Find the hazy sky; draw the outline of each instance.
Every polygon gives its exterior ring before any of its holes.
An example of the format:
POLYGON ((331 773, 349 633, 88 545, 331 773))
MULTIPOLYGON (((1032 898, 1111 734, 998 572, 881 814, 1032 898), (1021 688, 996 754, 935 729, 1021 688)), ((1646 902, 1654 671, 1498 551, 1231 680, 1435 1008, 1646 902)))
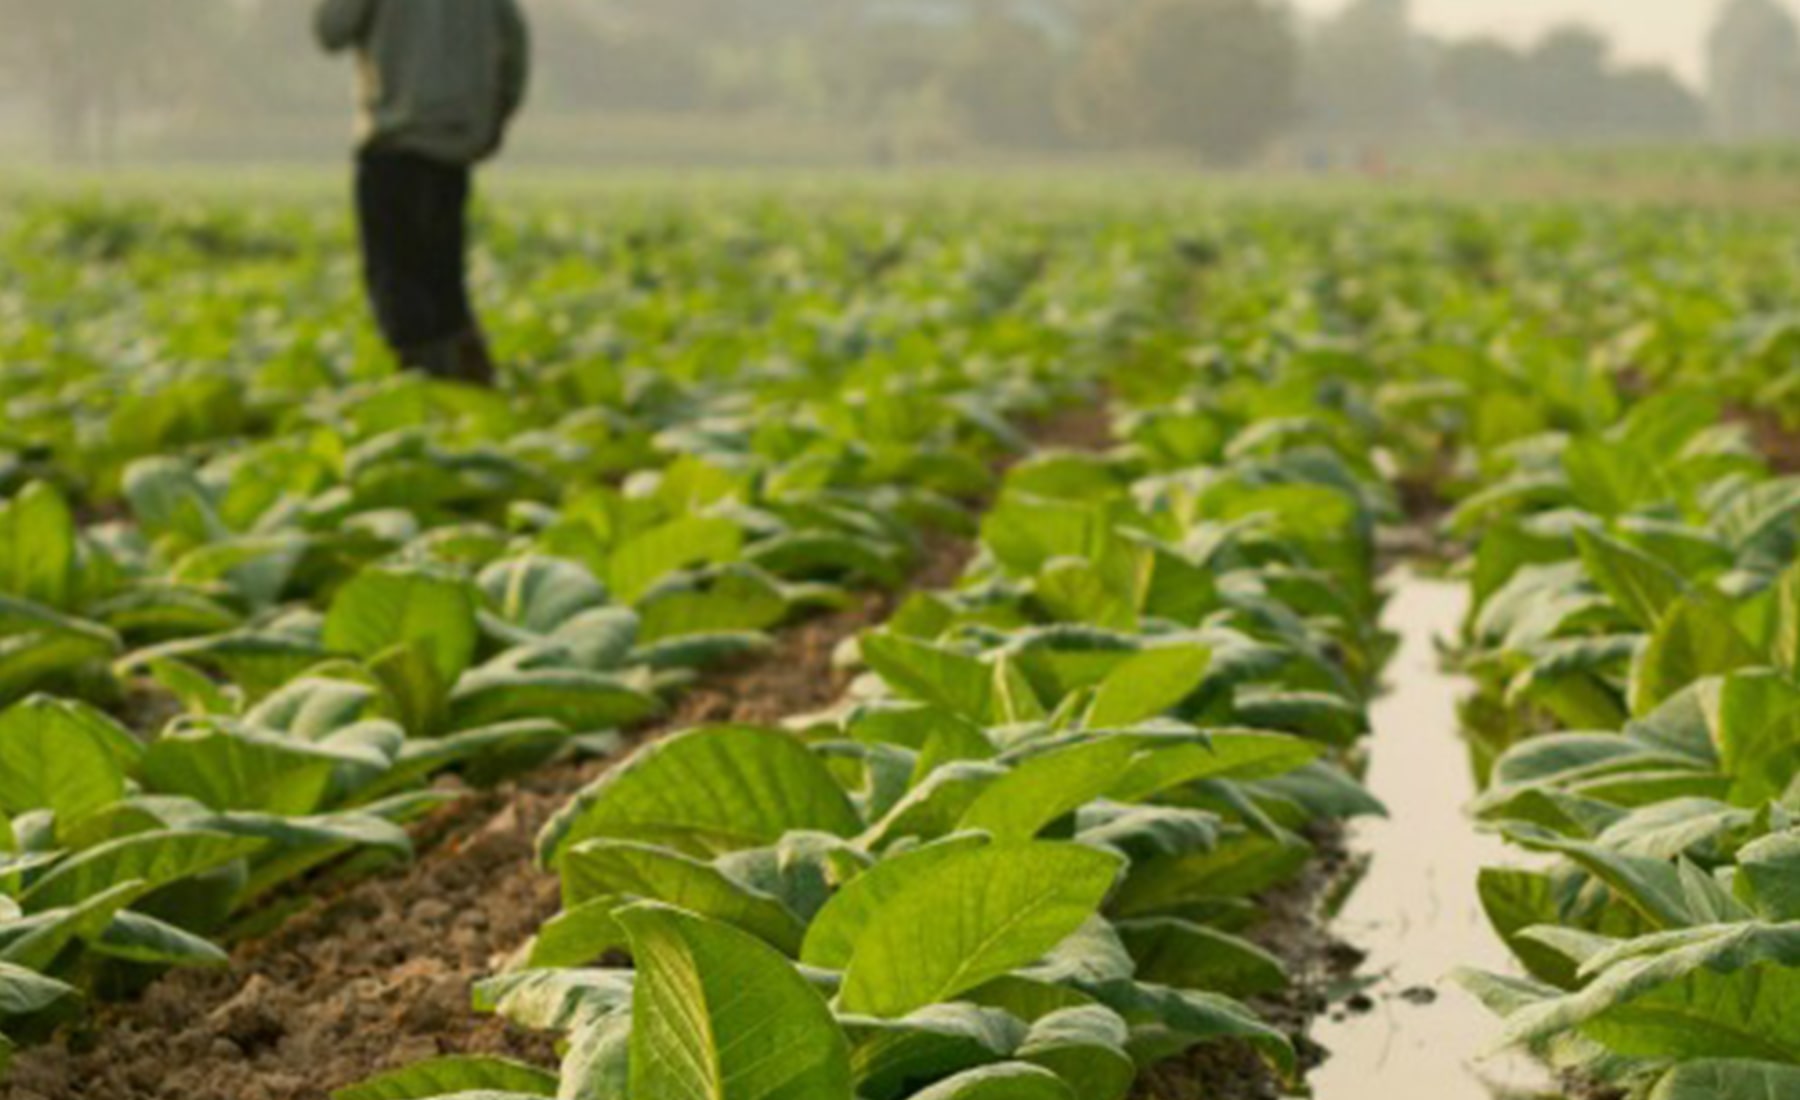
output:
MULTIPOLYGON (((1690 81, 1697 81, 1703 73, 1703 42, 1713 16, 1724 0, 1412 0, 1417 21, 1427 30, 1452 34, 1488 31, 1528 40, 1546 28, 1565 21, 1579 20, 1605 29, 1619 45, 1620 56, 1633 60, 1656 60, 1671 63, 1690 81)), ((1342 7, 1346 0, 1296 0, 1301 10, 1314 14, 1328 13, 1342 7)), ((1800 10, 1800 0, 1783 0, 1790 6, 1800 10)))

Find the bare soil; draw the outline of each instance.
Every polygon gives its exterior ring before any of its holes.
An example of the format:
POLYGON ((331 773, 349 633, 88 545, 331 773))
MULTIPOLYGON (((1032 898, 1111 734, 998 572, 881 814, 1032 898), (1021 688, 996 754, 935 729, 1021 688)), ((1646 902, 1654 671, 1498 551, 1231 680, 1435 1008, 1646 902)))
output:
POLYGON ((1800 433, 1796 433, 1778 416, 1766 410, 1742 408, 1729 412, 1730 419, 1747 426, 1758 448, 1776 472, 1782 474, 1800 473, 1800 433))

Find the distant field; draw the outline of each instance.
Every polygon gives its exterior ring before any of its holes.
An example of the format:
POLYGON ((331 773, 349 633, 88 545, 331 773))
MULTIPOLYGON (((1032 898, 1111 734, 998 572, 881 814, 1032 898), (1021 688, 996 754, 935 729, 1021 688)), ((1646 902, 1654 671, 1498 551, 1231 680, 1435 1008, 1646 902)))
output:
MULTIPOLYGON (((1396 158, 1395 167, 1378 176, 1352 170, 1312 173, 1278 165, 1254 171, 1210 173, 1175 156, 967 157, 880 168, 861 155, 839 155, 855 143, 851 136, 826 130, 784 130, 774 144, 765 144, 751 121, 736 127, 703 120, 674 129, 661 119, 617 119, 602 127, 583 119, 544 121, 483 175, 491 194, 566 202, 593 196, 655 195, 693 197, 754 194, 819 199, 862 195, 909 203, 921 196, 1021 196, 1037 201, 1099 200, 1160 201, 1245 197, 1306 201, 1370 198, 1596 202, 1780 210, 1800 205, 1800 149, 1629 148, 1613 150, 1512 150, 1396 158)), ((0 166, 0 193, 74 196, 331 198, 341 193, 349 153, 340 128, 312 134, 302 158, 216 160, 197 155, 130 160, 111 168, 61 168, 18 157, 0 166)))
POLYGON ((504 373, 493 390, 396 371, 363 304, 342 168, 12 173, 0 205, 0 1099, 526 1100, 539 1096, 812 1100, 1264 1100, 1319 1067, 1319 1020, 1366 1018, 1379 1055, 1457 997, 1478 1034, 1445 1074, 1500 1039, 1570 1075, 1661 1100, 1800 1096, 1800 634, 1800 212, 1763 206, 1785 166, 1649 159, 1643 173, 1578 158, 1470 164, 1386 180, 1008 166, 904 172, 496 169, 480 218, 471 281, 504 373), (1479 947, 1402 981, 1338 915, 1337 901, 1451 897, 1467 905, 1434 917, 1479 947), (1442 575, 1452 614, 1423 623, 1389 614, 1412 569, 1442 575), (1441 661, 1428 717, 1384 719, 1375 703, 1441 661))

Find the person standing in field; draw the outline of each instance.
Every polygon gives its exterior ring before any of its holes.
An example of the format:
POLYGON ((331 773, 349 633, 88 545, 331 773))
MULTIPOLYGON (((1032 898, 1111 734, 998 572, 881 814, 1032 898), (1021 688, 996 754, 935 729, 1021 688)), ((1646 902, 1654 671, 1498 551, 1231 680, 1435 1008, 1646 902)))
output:
POLYGON ((486 385, 494 383, 495 372, 481 328, 469 301, 466 276, 466 217, 473 166, 499 152, 508 126, 524 100, 529 76, 529 35, 517 0, 321 0, 315 14, 315 30, 322 48, 333 53, 354 49, 358 63, 360 114, 358 124, 355 193, 366 285, 378 326, 404 367, 439 377, 486 385))

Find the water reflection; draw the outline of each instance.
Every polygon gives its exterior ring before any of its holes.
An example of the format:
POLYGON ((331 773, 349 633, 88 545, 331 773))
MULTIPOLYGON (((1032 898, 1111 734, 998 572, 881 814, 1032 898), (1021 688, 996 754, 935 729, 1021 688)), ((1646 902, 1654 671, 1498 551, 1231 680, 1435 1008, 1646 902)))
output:
POLYGON ((1366 877, 1341 911, 1336 932, 1370 954, 1364 970, 1372 984, 1317 1027, 1315 1037, 1333 1056, 1311 1079, 1318 1100, 1516 1100, 1559 1095, 1543 1069, 1523 1059, 1481 1060, 1497 1032, 1496 1020, 1446 977, 1459 965, 1511 971, 1510 956, 1486 923, 1476 892, 1476 870, 1508 857, 1499 841, 1476 832, 1463 813, 1476 791, 1469 760, 1456 728, 1461 681, 1441 671, 1435 641, 1454 634, 1467 608, 1465 586, 1425 579, 1404 571, 1395 575, 1387 625, 1403 639, 1389 678, 1394 689, 1374 708, 1375 741, 1370 786, 1389 807, 1391 819, 1358 827, 1351 848, 1374 856, 1366 877))

